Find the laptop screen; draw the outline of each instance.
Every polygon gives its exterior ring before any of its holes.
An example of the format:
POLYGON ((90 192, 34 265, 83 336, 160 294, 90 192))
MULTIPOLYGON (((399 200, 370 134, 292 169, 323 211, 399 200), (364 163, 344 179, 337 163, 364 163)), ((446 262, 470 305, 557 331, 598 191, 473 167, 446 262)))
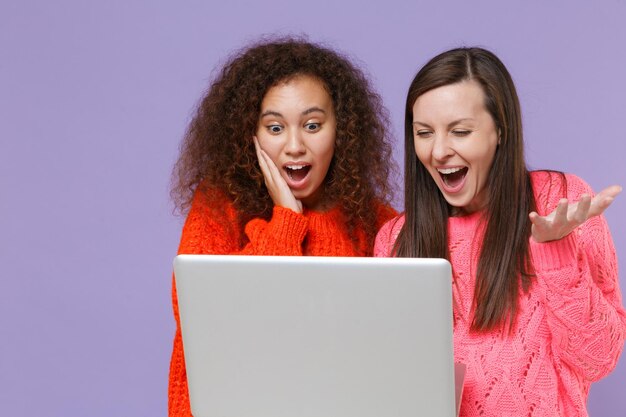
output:
POLYGON ((195 416, 270 417, 309 417, 452 416, 456 415, 452 331, 451 273, 449 262, 439 259, 179 255, 174 262, 191 406, 195 416))

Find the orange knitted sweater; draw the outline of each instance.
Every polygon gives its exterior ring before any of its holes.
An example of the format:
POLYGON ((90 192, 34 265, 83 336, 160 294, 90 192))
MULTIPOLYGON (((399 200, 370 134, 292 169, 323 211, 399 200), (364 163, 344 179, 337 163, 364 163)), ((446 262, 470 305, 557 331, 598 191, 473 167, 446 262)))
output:
MULTIPOLYGON (((251 255, 274 255, 351 256, 362 256, 371 255, 373 242, 367 242, 363 231, 356 231, 356 245, 350 237, 344 225, 341 210, 337 207, 326 212, 311 211, 306 209, 300 214, 286 208, 275 206, 270 220, 254 219, 248 222, 242 231, 238 225, 237 213, 231 202, 222 196, 209 201, 203 194, 197 192, 184 225, 178 254, 228 254, 251 255), (220 213, 222 218, 218 220, 214 213, 220 213)), ((170 367, 168 400, 169 416, 191 416, 177 299, 175 284, 172 288, 172 297, 176 328, 170 367)), ((390 207, 379 205, 377 209, 378 213, 378 227, 395 216, 396 212, 390 207)))

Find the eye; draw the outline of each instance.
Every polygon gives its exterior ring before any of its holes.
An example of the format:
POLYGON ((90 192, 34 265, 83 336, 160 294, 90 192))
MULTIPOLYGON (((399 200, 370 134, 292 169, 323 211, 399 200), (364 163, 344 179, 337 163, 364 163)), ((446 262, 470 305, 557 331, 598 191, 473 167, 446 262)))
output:
POLYGON ((273 124, 275 125, 270 125, 266 127, 268 131, 272 134, 276 135, 281 133, 283 131, 283 127, 281 125, 273 124))
POLYGON ((306 123, 304 126, 305 130, 310 132, 314 132, 318 131, 321 127, 321 123, 317 123, 313 122, 315 123, 306 123))
POLYGON ((432 132, 428 130, 419 130, 415 132, 415 136, 419 138, 430 138, 432 134, 432 132))
POLYGON ((452 131, 453 136, 454 135, 460 137, 468 136, 471 132, 472 131, 460 129, 456 129, 452 131))

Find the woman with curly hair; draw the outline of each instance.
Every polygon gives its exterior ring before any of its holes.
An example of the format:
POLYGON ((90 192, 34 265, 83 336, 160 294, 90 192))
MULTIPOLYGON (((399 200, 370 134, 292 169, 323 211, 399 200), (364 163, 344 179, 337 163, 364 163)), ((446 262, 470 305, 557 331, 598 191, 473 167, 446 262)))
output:
MULTIPOLYGON (((198 254, 293 255, 334 256, 371 256, 375 234, 380 226, 396 214, 388 205, 391 152, 387 130, 387 116, 379 97, 371 91, 366 76, 345 58, 333 51, 305 41, 287 39, 260 43, 240 51, 228 61, 209 89, 187 131, 174 172, 172 195, 181 211, 188 211, 178 253, 198 254)), ((190 408, 175 285, 173 285, 173 305, 177 326, 170 369, 169 392, 169 414, 190 416, 190 408)))

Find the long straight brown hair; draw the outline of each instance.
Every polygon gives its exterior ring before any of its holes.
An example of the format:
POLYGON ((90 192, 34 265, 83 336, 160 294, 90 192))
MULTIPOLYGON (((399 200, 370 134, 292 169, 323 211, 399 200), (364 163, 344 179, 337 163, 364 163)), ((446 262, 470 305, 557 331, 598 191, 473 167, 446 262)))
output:
POLYGON ((472 330, 487 331, 502 326, 512 329, 517 312, 520 283, 524 292, 528 291, 533 271, 529 251, 531 225, 528 214, 535 209, 535 202, 524 157, 520 104, 512 78, 503 64, 493 53, 481 48, 458 48, 443 53, 430 60, 417 74, 410 85, 407 97, 405 115, 405 222, 395 243, 393 252, 396 257, 437 257, 449 259, 447 225, 452 209, 446 201, 429 173, 416 156, 414 147, 413 106, 419 96, 436 88, 469 80, 475 81, 482 87, 485 97, 485 106, 500 133, 500 141, 487 179, 488 201, 483 217, 486 224, 484 239, 480 249, 473 305, 472 330))

